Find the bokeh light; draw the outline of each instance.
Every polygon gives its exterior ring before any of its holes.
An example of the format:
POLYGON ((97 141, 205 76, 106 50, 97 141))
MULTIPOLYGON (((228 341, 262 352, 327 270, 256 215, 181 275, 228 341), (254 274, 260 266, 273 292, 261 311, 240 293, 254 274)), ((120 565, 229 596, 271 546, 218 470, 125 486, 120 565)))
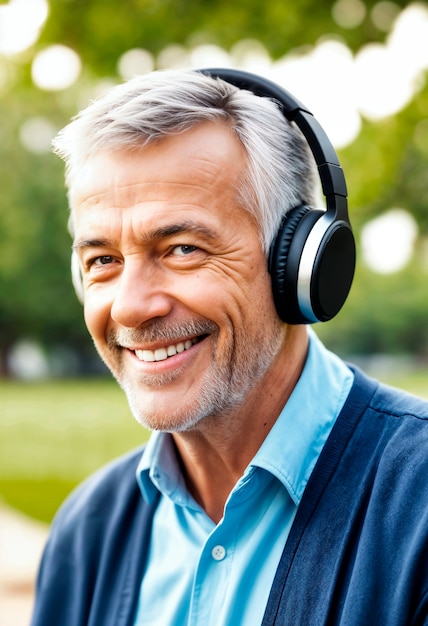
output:
POLYGON ((351 29, 360 25, 363 21, 366 15, 366 5, 360 0, 339 0, 332 6, 332 15, 335 20, 341 27, 351 29))
POLYGON ((158 55, 156 64, 158 69, 177 69, 189 66, 190 64, 189 52, 186 47, 176 44, 172 44, 165 47, 158 55))
POLYGON ((396 272, 404 268, 413 255, 415 241, 418 234, 418 228, 416 222, 410 213, 401 208, 395 208, 368 222, 362 229, 361 234, 363 259, 367 266, 378 273, 386 274, 396 272))
POLYGON ((359 110, 367 119, 378 120, 397 113, 411 101, 415 91, 414 77, 404 65, 404 60, 391 53, 387 47, 381 44, 372 43, 363 47, 356 56, 354 72, 355 78, 357 103, 359 110))
POLYGON ((49 14, 49 6, 46 0, 11 0, 6 4, 0 6, 0 53, 9 56, 16 55, 24 51, 34 44, 38 39, 42 28, 49 14))
POLYGON ((231 49, 230 54, 233 66, 242 68, 255 73, 265 73, 271 65, 271 61, 270 56, 264 45, 260 41, 253 39, 243 39, 236 43, 231 49))
POLYGON ((39 52, 35 57, 32 64, 32 78, 35 85, 41 89, 49 91, 59 91, 67 88, 74 84, 80 75, 81 69, 81 63, 80 58, 76 52, 67 46, 61 45, 52 45, 39 52))
MULTIPOLYGON (((411 4, 398 15, 388 39, 387 45, 396 59, 401 59, 403 66, 407 71, 409 75, 415 77, 419 72, 424 71, 428 68, 428 8, 426 4, 411 4)), ((397 78, 399 80, 404 72, 402 72, 397 78)))
POLYGON ((401 9, 396 3, 385 0, 374 5, 370 14, 371 20, 378 30, 385 32, 389 32, 401 9))
POLYGON ((135 48, 129 50, 122 55, 119 59, 117 68, 119 74, 124 80, 128 80, 138 75, 147 73, 154 69, 154 58, 151 52, 141 48, 135 48))
POLYGON ((20 129, 20 140, 23 146, 29 151, 37 154, 41 154, 49 152, 51 148, 51 142, 57 131, 56 127, 47 119, 43 117, 33 117, 26 120, 22 125, 20 129))
POLYGON ((8 360, 11 373, 17 378, 24 380, 36 380, 44 378, 48 376, 49 370, 47 360, 42 349, 38 343, 31 340, 24 339, 16 343, 12 348, 9 355, 8 360))
POLYGON ((294 56, 288 55, 274 64, 274 79, 295 94, 316 116, 325 129, 336 148, 341 148, 351 143, 358 135, 361 125, 361 120, 356 106, 353 77, 354 63, 352 53, 345 43, 331 39, 323 39, 310 51, 302 55, 294 56))
POLYGON ((195 69, 199 68, 220 67, 227 67, 231 65, 230 57, 226 51, 218 46, 210 44, 202 44, 193 49, 190 55, 190 66, 195 69))

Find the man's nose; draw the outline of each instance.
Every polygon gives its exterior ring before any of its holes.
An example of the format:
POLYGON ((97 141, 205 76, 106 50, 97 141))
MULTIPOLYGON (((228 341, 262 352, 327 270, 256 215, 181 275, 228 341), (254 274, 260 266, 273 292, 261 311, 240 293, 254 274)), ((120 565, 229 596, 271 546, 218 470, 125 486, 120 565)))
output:
POLYGON ((172 307, 172 299, 166 292, 162 270, 151 265, 146 267, 142 262, 124 262, 123 269, 117 281, 117 286, 111 309, 111 316, 114 321, 125 327, 136 328, 150 320, 168 315, 172 307))

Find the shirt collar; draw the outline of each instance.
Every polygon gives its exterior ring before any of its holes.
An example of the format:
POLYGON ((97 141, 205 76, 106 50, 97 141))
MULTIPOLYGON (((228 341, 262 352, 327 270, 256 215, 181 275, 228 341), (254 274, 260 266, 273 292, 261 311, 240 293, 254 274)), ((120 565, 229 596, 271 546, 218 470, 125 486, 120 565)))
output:
POLYGON ((139 486, 143 496, 147 502, 151 503, 156 499, 157 491, 159 491, 183 506, 191 506, 195 504, 192 497, 188 494, 185 483, 178 460, 173 439, 170 433, 154 431, 152 434, 144 450, 138 466, 136 475, 139 486))
POLYGON ((348 395, 353 382, 353 374, 343 361, 324 347, 313 331, 309 327, 309 350, 303 371, 291 395, 277 420, 248 468, 261 467, 273 474, 283 483, 296 505, 300 503, 301 498, 313 468, 348 395))
MULTIPOLYGON (((305 365, 299 380, 279 417, 247 469, 247 473, 258 467, 266 470, 278 478, 285 487, 293 501, 298 505, 311 473, 324 444, 347 397, 353 382, 353 375, 350 369, 335 355, 327 350, 318 339, 312 329, 308 327, 309 337, 309 349, 305 365)), ((151 436, 137 468, 137 479, 143 496, 149 503, 155 499, 157 490, 174 500, 178 504, 195 507, 195 503, 186 489, 172 437, 169 433, 154 432, 151 436)))

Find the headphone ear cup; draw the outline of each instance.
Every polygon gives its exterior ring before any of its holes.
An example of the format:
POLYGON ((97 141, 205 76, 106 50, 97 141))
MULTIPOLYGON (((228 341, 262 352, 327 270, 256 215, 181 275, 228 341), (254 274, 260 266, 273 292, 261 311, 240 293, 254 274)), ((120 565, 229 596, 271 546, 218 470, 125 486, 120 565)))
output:
POLYGON ((293 209, 287 214, 271 247, 269 258, 269 269, 271 276, 273 298, 279 317, 288 324, 306 324, 319 321, 324 322, 335 316, 343 305, 349 292, 355 268, 355 243, 349 223, 342 221, 334 221, 325 225, 321 219, 326 217, 326 211, 306 206, 301 206, 293 209))
POLYGON ((269 271, 271 275, 273 299, 279 316, 284 322, 291 324, 299 324, 309 322, 300 311, 298 299, 298 273, 300 258, 307 236, 313 225, 324 212, 305 205, 301 205, 290 210, 285 217, 270 250, 269 261, 269 271), (302 231, 301 226, 304 221, 306 228, 302 231), (296 240, 296 230, 300 232, 296 240))
POLYGON ((310 287, 310 293, 299 299, 301 311, 305 309, 304 301, 310 301, 311 312, 307 315, 313 314, 317 321, 325 322, 333 318, 342 307, 348 295, 352 282, 354 274, 356 257, 355 242, 349 223, 342 221, 335 221, 327 229, 322 236, 312 268, 310 287))

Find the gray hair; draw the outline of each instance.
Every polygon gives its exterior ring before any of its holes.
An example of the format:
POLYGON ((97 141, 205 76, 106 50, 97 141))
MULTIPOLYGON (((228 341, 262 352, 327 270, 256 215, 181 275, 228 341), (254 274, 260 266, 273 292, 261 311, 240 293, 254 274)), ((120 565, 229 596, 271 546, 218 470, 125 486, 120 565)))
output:
MULTIPOLYGON (((248 91, 240 89, 222 80, 213 78, 192 70, 164 70, 142 75, 111 89, 81 112, 58 134, 53 143, 53 150, 66 162, 66 185, 71 188, 84 162, 97 152, 118 149, 138 149, 169 135, 181 133, 205 121, 222 121, 232 128, 247 153, 247 168, 243 173, 238 192, 238 200, 255 218, 259 226, 261 243, 267 252, 284 216, 292 207, 304 204, 314 205, 318 198, 319 182, 313 157, 299 129, 285 119, 278 106, 271 99, 259 97, 248 91)), ((71 209, 69 230, 73 230, 71 209)))

